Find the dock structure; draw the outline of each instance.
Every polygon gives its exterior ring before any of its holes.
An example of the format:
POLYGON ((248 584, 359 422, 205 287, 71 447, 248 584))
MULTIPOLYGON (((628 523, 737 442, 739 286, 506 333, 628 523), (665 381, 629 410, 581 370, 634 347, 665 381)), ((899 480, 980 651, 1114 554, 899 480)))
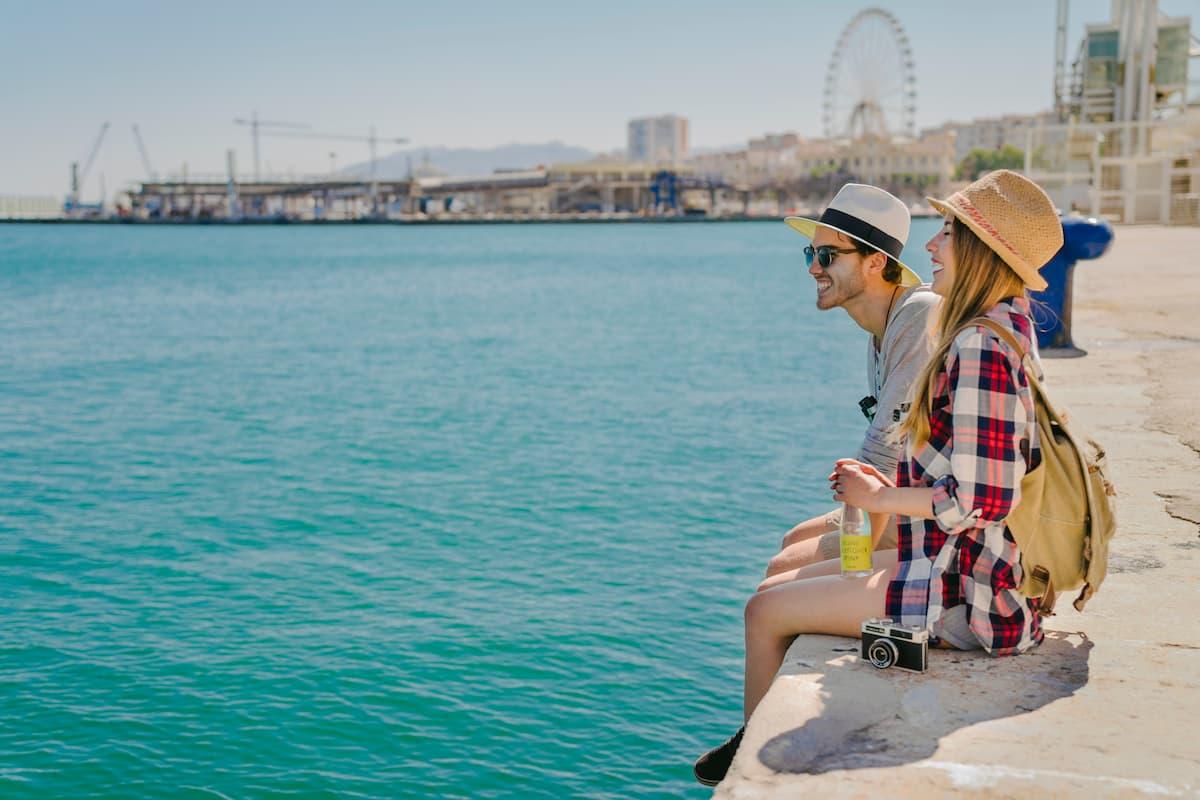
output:
POLYGON ((750 191, 696 174, 691 167, 599 162, 588 162, 491 173, 479 176, 425 177, 367 182, 360 178, 324 178, 243 182, 230 179, 147 181, 129 192, 124 215, 133 220, 210 220, 214 221, 261 220, 320 221, 490 217, 537 217, 592 214, 651 216, 743 213, 750 191))
POLYGON ((177 220, 290 219, 297 220, 352 219, 389 209, 407 210, 411 204, 413 181, 379 181, 373 198, 368 185, 357 179, 314 179, 294 181, 267 181, 243 183, 210 180, 190 181, 147 181, 129 193, 129 216, 136 220, 173 219, 177 220))
POLYGON ((1200 466, 1200 414, 1194 399, 1200 389, 1200 349, 1194 309, 1200 278, 1191 259, 1179 256, 1200 249, 1200 228, 1121 225, 1106 255, 1080 270, 1074 289, 1074 336, 1089 352, 1085 358, 1044 360, 1057 400, 1071 409, 1073 419, 1104 443, 1119 491, 1120 527, 1108 555, 1108 578, 1081 614, 1061 599, 1056 614, 1044 619, 1045 642, 1033 651, 1013 658, 993 658, 980 651, 930 650, 928 673, 877 670, 863 659, 856 640, 803 634, 794 641, 767 695, 753 713, 728 776, 713 794, 714 800, 770 800, 799 797, 990 798, 1197 797, 1199 786, 1194 730, 1200 685, 1200 630, 1177 622, 1200 616, 1200 490, 1194 477, 1200 466), (1154 275, 1131 286, 1130 275, 1154 275))

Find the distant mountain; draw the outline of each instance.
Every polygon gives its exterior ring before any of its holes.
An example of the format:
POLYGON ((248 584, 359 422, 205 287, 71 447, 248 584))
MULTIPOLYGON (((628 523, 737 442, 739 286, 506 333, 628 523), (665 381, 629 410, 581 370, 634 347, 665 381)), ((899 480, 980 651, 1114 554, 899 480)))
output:
MULTIPOLYGON (((398 179, 408 176, 410 169, 414 175, 440 174, 455 176, 489 175, 496 170, 527 169, 555 163, 586 161, 598 155, 592 151, 555 141, 539 144, 511 144, 487 149, 432 147, 402 150, 380 158, 377 164, 377 177, 381 179, 398 179)), ((370 166, 365 162, 350 166, 340 171, 347 175, 365 176, 370 166)))

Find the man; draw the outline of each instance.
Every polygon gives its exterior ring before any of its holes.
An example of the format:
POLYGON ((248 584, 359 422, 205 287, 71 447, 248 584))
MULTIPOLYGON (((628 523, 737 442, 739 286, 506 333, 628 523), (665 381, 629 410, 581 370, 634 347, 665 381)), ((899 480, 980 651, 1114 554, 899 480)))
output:
MULTIPOLYGON (((787 224, 812 241, 804 252, 817 290, 816 305, 821 311, 841 307, 869 334, 867 361, 869 394, 859 404, 870 423, 856 458, 877 467, 884 475, 895 476, 901 443, 892 440, 891 433, 907 409, 905 404, 910 385, 931 354, 930 317, 939 299, 899 258, 908 236, 911 219, 908 209, 900 200, 878 187, 847 183, 818 220, 789 216, 787 224)), ((797 576, 797 569, 840 556, 839 538, 840 508, 797 524, 783 539, 781 551, 771 559, 762 589, 797 576)), ((876 551, 896 548, 894 523, 885 515, 871 515, 872 536, 876 551)))

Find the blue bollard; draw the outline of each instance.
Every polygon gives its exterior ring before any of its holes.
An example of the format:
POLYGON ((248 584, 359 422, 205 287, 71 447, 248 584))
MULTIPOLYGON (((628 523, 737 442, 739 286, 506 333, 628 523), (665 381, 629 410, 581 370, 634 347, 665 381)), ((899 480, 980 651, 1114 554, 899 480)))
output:
POLYGON ((1113 237, 1112 227, 1105 220, 1071 215, 1062 218, 1064 245, 1040 271, 1049 286, 1042 292, 1030 292, 1034 300, 1044 305, 1040 312, 1035 305, 1034 316, 1037 321, 1039 353, 1048 357, 1077 357, 1086 355, 1086 351, 1076 347, 1071 338, 1071 318, 1073 271, 1077 260, 1098 258, 1109 248, 1113 237))

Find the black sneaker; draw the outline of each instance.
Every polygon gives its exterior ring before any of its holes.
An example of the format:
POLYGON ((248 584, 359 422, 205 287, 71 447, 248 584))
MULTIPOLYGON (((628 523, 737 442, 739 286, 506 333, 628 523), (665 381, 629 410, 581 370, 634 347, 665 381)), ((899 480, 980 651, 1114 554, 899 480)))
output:
POLYGON ((724 779, 741 742, 744 731, 744 725, 736 734, 721 745, 709 751, 698 759, 694 764, 693 771, 696 778, 701 784, 708 786, 716 786, 724 779))

